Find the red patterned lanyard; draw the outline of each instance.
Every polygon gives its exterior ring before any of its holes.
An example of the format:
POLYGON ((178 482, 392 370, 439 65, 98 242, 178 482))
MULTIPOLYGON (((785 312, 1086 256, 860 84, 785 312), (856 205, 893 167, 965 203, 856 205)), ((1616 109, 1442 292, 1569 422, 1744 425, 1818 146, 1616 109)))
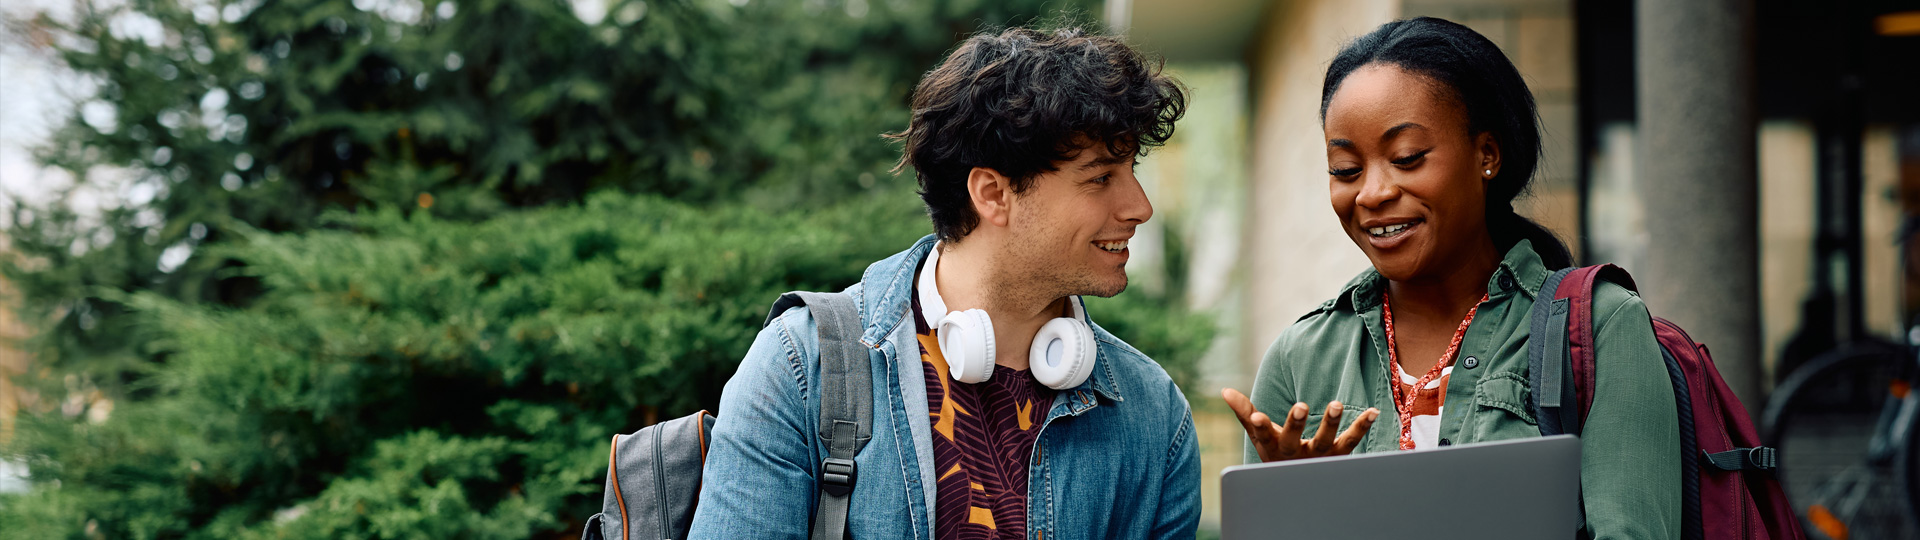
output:
POLYGON ((1398 360, 1393 321, 1389 296, 1383 291, 1383 307, 1386 339, 1390 361, 1389 378, 1395 406, 1400 425, 1399 445, 1402 450, 1413 450, 1415 445, 1411 435, 1412 408, 1420 392, 1443 372, 1444 368, 1451 364, 1477 311, 1478 304, 1487 302, 1491 296, 1486 295, 1470 309, 1454 334, 1449 345, 1438 362, 1415 383, 1413 392, 1405 392, 1396 373, 1403 371, 1398 360))

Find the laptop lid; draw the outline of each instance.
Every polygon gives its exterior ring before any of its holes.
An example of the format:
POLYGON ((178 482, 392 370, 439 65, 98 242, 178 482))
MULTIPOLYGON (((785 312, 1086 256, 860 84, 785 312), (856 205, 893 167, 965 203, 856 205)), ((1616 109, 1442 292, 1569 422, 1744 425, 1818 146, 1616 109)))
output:
POLYGON ((1571 434, 1446 447, 1421 451, 1377 453, 1227 467, 1222 474, 1222 531, 1224 540, 1245 540, 1269 538, 1328 539, 1420 538, 1424 540, 1476 540, 1572 538, 1581 523, 1579 500, 1580 444, 1571 434))

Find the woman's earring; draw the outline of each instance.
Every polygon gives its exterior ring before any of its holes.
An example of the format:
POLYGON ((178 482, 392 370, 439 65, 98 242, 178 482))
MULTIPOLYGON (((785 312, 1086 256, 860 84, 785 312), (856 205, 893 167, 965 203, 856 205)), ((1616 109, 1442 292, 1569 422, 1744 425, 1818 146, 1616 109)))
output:
POLYGON ((1489 170, 1485 170, 1486 177, 1490 177, 1494 175, 1490 169, 1489 170))

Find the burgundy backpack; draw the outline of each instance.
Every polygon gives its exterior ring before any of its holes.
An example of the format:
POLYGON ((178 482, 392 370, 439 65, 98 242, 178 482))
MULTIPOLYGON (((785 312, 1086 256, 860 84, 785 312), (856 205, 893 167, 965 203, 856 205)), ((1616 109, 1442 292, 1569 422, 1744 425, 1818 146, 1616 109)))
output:
MULTIPOLYGON (((1805 536, 1772 470, 1777 466, 1775 449, 1762 445, 1749 415, 1717 371, 1706 346, 1696 343, 1674 323, 1657 317, 1651 321, 1674 388, 1681 439, 1683 538, 1690 540, 1751 539, 1802 540, 1805 536)), ((1532 405, 1542 435, 1579 434, 1592 405, 1596 362, 1592 306, 1595 287, 1601 280, 1636 290, 1629 273, 1611 264, 1559 270, 1550 276, 1536 296, 1530 322, 1529 376, 1533 391, 1532 405)))

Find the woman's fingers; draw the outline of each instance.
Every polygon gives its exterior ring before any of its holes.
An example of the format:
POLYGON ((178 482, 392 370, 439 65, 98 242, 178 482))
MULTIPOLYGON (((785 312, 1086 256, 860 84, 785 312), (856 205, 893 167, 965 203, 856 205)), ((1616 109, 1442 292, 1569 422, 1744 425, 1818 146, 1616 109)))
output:
POLYGON ((1358 443, 1371 428, 1374 422, 1379 416, 1379 410, 1375 408, 1370 408, 1360 414, 1353 424, 1334 441, 1329 455, 1343 455, 1351 453, 1358 443))
POLYGON ((1231 388, 1222 388, 1221 395, 1224 402, 1232 409, 1248 435, 1258 441, 1267 429, 1256 429, 1253 418, 1258 412, 1246 396, 1231 388))
POLYGON ((1285 450, 1280 441, 1285 439, 1277 436, 1281 430, 1275 426, 1267 415, 1258 411, 1244 394, 1230 388, 1223 388, 1221 394, 1223 399, 1234 412, 1262 461, 1270 461, 1287 458, 1281 453, 1285 450))
POLYGON ((1342 406, 1337 400, 1328 404, 1319 427, 1310 444, 1311 448, 1322 452, 1332 447, 1342 414, 1342 406))
POLYGON ((1221 397, 1234 412, 1262 461, 1269 461, 1348 454, 1353 450, 1378 418, 1379 410, 1370 408, 1362 412, 1345 431, 1339 429, 1345 414, 1344 405, 1337 401, 1329 403, 1321 422, 1310 439, 1303 438, 1310 410, 1306 402, 1296 403, 1291 407, 1278 425, 1266 414, 1257 410, 1245 395, 1230 388, 1222 388, 1221 397))
POLYGON ((1281 444, 1282 438, 1278 436, 1279 430, 1264 413, 1255 412, 1251 418, 1252 422, 1248 430, 1252 442, 1258 455, 1263 462, 1284 459, 1288 457, 1283 451, 1281 444))
POLYGON ((1298 449, 1308 414, 1308 406, 1303 402, 1295 404, 1290 408, 1286 419, 1276 435, 1280 440, 1282 445, 1286 445, 1291 442, 1292 450, 1298 449))
POLYGON ((1255 412, 1252 418, 1254 422, 1252 429, 1262 434, 1253 440, 1263 461, 1272 461, 1292 459, 1303 457, 1301 450, 1303 442, 1300 437, 1305 415, 1303 404, 1297 404, 1288 413, 1282 424, 1276 425, 1265 413, 1255 412))

